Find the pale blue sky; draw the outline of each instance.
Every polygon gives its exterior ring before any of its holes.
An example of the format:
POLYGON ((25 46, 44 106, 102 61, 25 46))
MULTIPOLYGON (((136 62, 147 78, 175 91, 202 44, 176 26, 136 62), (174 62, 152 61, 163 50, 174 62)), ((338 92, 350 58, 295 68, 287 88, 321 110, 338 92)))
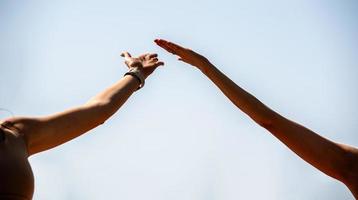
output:
MULTIPOLYGON (((159 0, 147 1, 13 1, 1 0, 0 5, 0 107, 8 109, 18 115, 45 115, 79 105, 123 76, 126 69, 119 55, 121 51, 127 50, 134 54, 156 51, 167 64, 148 79, 145 88, 133 95, 117 114, 102 126, 79 138, 55 149, 34 156, 30 159, 36 179, 35 200, 87 199, 156 200, 221 200, 254 199, 281 200, 354 199, 345 186, 321 173, 300 159, 266 131, 255 124, 227 100, 198 70, 179 62, 175 58, 154 45, 153 40, 158 37, 172 40, 192 48, 205 55, 225 73, 268 105, 285 116, 305 125, 324 136, 340 142, 358 146, 358 89, 358 38, 358 2, 353 0, 340 1, 326 0, 264 0, 178 1, 159 0)), ((10 115, 0 111, 0 118, 10 115)))

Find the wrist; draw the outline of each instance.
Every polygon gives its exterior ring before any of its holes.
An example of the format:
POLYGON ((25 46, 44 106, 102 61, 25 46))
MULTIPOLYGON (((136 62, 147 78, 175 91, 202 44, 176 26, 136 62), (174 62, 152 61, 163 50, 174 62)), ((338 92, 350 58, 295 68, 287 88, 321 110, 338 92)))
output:
POLYGON ((130 70, 123 75, 126 76, 131 76, 139 82, 139 87, 136 89, 138 90, 144 86, 145 84, 145 76, 143 70, 143 68, 139 67, 132 67, 128 69, 130 70))

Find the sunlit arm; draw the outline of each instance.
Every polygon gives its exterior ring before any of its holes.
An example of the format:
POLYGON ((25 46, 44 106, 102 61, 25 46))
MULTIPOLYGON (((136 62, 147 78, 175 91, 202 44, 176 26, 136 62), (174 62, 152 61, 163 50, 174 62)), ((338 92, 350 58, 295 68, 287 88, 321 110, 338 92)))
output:
POLYGON ((120 108, 134 91, 138 88, 139 82, 132 76, 125 76, 116 83, 81 106, 48 116, 42 117, 36 117, 32 118, 28 117, 19 117, 6 120, 10 123, 23 135, 27 145, 29 155, 31 155, 55 147, 83 134, 92 129, 102 124, 120 108))
MULTIPOLYGON (((20 117, 9 119, 7 119, 5 123, 22 137, 23 137, 27 145, 28 154, 31 155, 54 147, 62 144, 85 133, 90 130, 102 124, 117 111, 138 88, 140 84, 140 80, 132 75, 126 75, 116 83, 92 98, 86 104, 50 116, 29 118, 30 117, 20 117)), ((163 65, 163 63, 158 61, 156 54, 146 54, 137 58, 131 57, 129 53, 122 54, 123 55, 129 68, 140 66, 140 70, 145 78, 149 76, 158 66, 163 65)))
POLYGON ((306 161, 326 174, 347 184, 351 184, 352 183, 357 184, 358 180, 358 149, 331 141, 315 133, 307 128, 284 117, 275 112, 266 106, 253 96, 241 88, 211 64, 208 64, 203 71, 208 78, 214 82, 217 87, 241 110, 254 120, 255 122, 269 131, 293 151, 306 161))
POLYGON ((156 40, 155 42, 160 46, 171 53, 178 55, 180 60, 196 67, 202 71, 237 107, 245 113, 258 124, 266 129, 282 142, 300 157, 324 173, 346 184, 352 192, 358 199, 358 149, 347 145, 341 144, 331 141, 296 123, 283 117, 266 106, 253 96, 241 88, 220 71, 203 56, 191 50, 164 40, 156 40))

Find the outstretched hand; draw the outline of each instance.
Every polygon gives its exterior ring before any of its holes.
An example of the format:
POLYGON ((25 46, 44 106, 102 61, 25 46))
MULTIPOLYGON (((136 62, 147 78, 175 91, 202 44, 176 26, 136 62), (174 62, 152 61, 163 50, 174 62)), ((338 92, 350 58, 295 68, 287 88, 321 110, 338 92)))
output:
POLYGON ((174 43, 161 39, 156 39, 154 42, 159 46, 163 48, 169 52, 175 55, 179 56, 178 60, 185 62, 198 68, 201 70, 210 63, 205 57, 195 52, 190 49, 185 48, 178 45, 174 43))
POLYGON ((151 53, 144 54, 138 57, 132 57, 130 53, 126 52, 125 52, 120 55, 125 58, 125 64, 130 68, 138 67, 138 68, 143 70, 143 73, 146 79, 157 67, 164 65, 164 62, 158 60, 157 56, 159 55, 155 54, 149 54, 151 53))

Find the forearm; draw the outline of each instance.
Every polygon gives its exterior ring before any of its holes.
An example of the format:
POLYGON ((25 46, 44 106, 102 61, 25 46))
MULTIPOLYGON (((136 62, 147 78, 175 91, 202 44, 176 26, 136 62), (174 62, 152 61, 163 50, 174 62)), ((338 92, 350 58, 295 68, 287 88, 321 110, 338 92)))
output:
POLYGON ((329 140, 298 124, 283 117, 266 106, 253 96, 241 88, 211 64, 207 64, 200 68, 203 73, 219 87, 222 92, 241 110, 254 120, 257 123, 269 131, 282 142, 299 156, 306 161, 328 175, 343 181, 345 179, 348 169, 352 162, 350 158, 352 154, 349 147, 344 145, 338 144, 329 140))
POLYGON ((137 89, 139 87, 139 83, 137 79, 132 76, 127 75, 120 80, 116 83, 97 95, 90 99, 83 107, 93 108, 97 115, 92 117, 96 117, 99 123, 102 123, 108 118, 116 112, 137 89))
POLYGON ((334 142, 328 139, 323 137, 309 129, 297 123, 280 116, 276 118, 270 126, 264 127, 269 131, 277 138, 304 160, 326 174, 343 182, 346 182, 350 175, 351 167, 357 168, 356 164, 357 162, 357 156, 352 147, 334 142))
POLYGON ((228 77, 219 70, 213 65, 210 63, 208 63, 203 66, 199 68, 230 100, 234 104, 241 110, 245 113, 257 123, 260 125, 264 126, 270 123, 275 113, 270 109, 262 103, 255 97, 240 87, 228 77))

